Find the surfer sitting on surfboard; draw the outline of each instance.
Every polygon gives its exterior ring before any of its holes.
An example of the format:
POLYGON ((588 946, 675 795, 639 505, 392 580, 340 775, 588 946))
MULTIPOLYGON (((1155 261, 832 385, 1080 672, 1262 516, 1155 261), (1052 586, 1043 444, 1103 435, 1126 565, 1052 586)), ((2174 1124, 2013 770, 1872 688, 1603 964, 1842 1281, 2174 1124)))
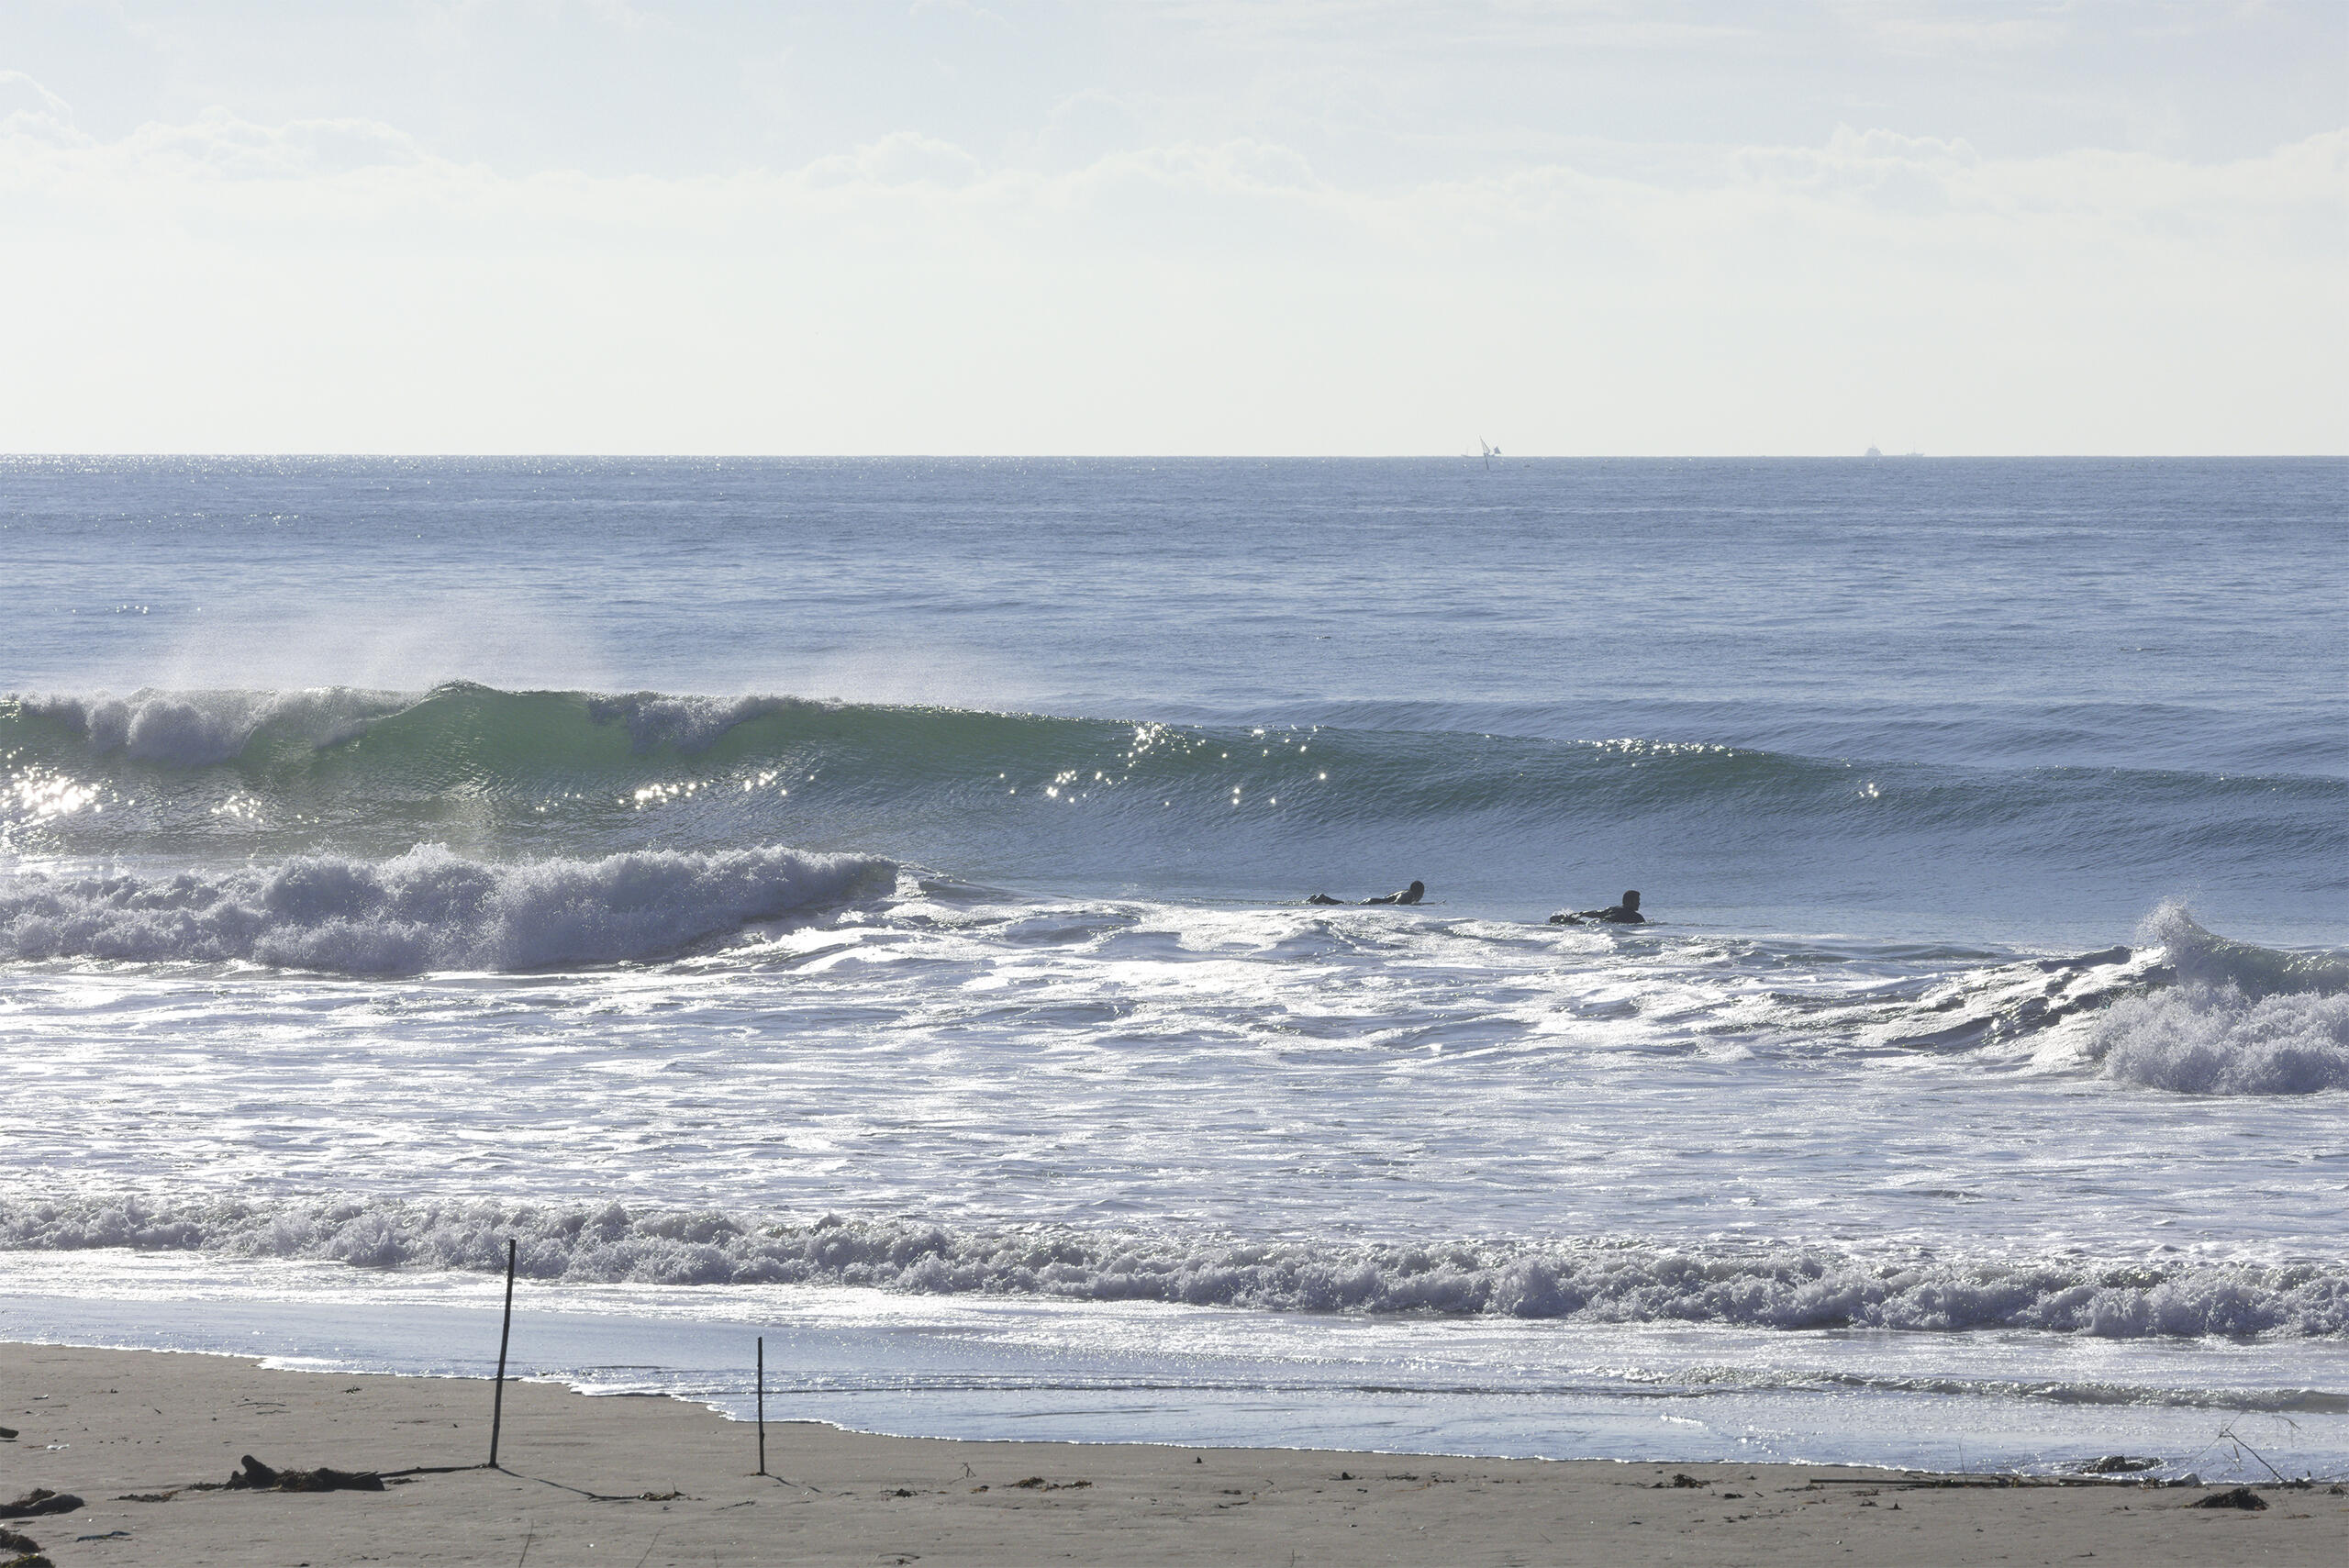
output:
POLYGON ((1568 925, 1583 923, 1586 919, 1602 923, 1623 924, 1638 924, 1646 923, 1640 910, 1641 895, 1636 890, 1624 892, 1619 905, 1604 909, 1554 914, 1549 917, 1549 923, 1568 925))
MULTIPOLYGON (((1415 880, 1405 890, 1359 901, 1364 905, 1416 905, 1421 901, 1425 890, 1422 882, 1415 880)), ((1318 892, 1306 901, 1312 905, 1337 906, 1346 902, 1318 892)))

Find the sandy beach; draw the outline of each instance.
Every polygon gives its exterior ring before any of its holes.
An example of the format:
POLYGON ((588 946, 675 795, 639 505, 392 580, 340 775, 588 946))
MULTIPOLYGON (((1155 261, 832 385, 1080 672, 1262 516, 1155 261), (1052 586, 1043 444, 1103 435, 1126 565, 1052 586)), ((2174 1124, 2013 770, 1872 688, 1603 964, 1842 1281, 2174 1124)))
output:
POLYGON ((809 1422, 769 1421, 767 1477, 757 1476, 754 1429, 669 1398, 587 1397, 548 1384, 507 1385, 500 1471, 393 1472, 478 1464, 487 1451, 492 1391, 485 1382, 267 1370, 244 1358, 7 1344, 0 1348, 1 1504, 40 1487, 83 1499, 72 1511, 3 1521, 62 1568, 89 1564, 594 1563, 656 1564, 1157 1562, 1402 1564, 1952 1562, 2334 1563, 2349 1538, 2349 1493, 2339 1487, 2264 1488, 2262 1509, 2193 1507, 2218 1487, 1947 1485, 1939 1478, 1806 1465, 1673 1465, 1474 1460, 1323 1451, 952 1441, 863 1436, 809 1422), (278 1471, 320 1467, 385 1474, 384 1490, 307 1493, 219 1489, 249 1454, 278 1471))

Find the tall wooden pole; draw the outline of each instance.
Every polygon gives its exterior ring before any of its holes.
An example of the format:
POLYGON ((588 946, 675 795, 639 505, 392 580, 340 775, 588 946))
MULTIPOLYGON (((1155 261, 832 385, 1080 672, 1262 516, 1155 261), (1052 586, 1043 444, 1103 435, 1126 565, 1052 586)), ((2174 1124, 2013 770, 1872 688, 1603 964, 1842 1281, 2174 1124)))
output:
POLYGON ((764 1389, 763 1377, 763 1339, 762 1335, 757 1341, 757 1393, 756 1397, 758 1459, 758 1474, 766 1475, 766 1464, 763 1401, 764 1389))
POLYGON ((493 1421, 488 1464, 492 1468, 497 1468, 500 1433, 502 1425, 502 1395, 507 1360, 516 1263, 516 1240, 509 1237, 504 1311, 493 1407, 493 1421))

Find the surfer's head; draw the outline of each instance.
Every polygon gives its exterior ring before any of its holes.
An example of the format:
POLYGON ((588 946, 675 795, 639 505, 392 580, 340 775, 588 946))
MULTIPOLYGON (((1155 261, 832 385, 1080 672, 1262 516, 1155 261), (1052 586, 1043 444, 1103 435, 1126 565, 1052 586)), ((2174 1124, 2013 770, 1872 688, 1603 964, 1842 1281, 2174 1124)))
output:
POLYGON ((1626 890, 1621 896, 1621 907, 1631 911, 1638 911, 1642 895, 1635 890, 1626 890))
POLYGON ((1416 900, 1422 896, 1424 892, 1424 885, 1422 882, 1414 879, 1406 891, 1411 899, 1416 900))

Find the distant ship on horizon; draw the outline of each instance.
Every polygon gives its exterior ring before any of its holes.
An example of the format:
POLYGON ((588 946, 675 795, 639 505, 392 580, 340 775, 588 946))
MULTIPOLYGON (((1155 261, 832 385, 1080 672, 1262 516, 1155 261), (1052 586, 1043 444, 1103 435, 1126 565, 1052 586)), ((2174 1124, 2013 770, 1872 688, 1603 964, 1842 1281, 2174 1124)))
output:
MULTIPOLYGON (((1871 445, 1865 453, 1865 458, 1873 460, 1881 459, 1886 455, 1876 446, 1871 445)), ((1923 454, 1916 450, 1897 455, 1907 458, 1920 458, 1923 454)))

